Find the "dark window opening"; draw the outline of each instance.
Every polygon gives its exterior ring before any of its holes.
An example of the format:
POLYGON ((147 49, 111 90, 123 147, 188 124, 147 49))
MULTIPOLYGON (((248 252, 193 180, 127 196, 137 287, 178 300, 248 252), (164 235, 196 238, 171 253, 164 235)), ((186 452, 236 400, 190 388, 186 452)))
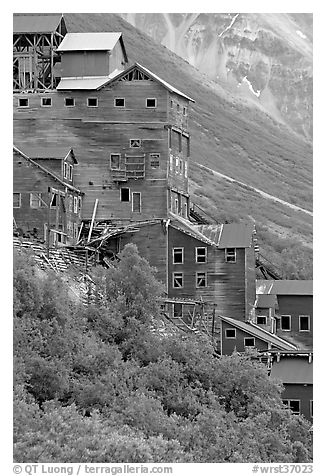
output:
POLYGON ((266 325, 267 321, 267 317, 262 315, 257 315, 256 320, 257 318, 257 324, 260 325, 266 325))
POLYGON ((129 202, 130 200, 130 189, 128 188, 121 188, 120 191, 120 196, 121 202, 129 202))
POLYGON ((52 98, 41 98, 41 106, 45 107, 49 107, 52 106, 52 98))
POLYGON ((173 273, 173 288, 183 288, 183 273, 173 273))
POLYGON ((18 101, 18 107, 28 107, 29 105, 29 99, 27 98, 19 98, 18 101))
POLYGON ((300 414, 300 400, 293 400, 285 399, 287 400, 282 400, 284 405, 285 405, 295 414, 300 414))
POLYGON ((173 317, 182 317, 183 315, 183 305, 180 303, 174 303, 173 306, 173 317))
POLYGON ((146 107, 149 108, 156 108, 157 106, 157 99, 155 98, 147 98, 146 101, 146 107))
POLYGON ((299 331, 309 331, 310 329, 310 316, 306 315, 302 315, 300 316, 299 317, 299 331))
POLYGON ((291 316, 289 315, 282 315, 281 318, 281 330, 290 331, 291 329, 291 316))
POLYGON ((141 146, 141 139, 130 139, 130 148, 140 148, 141 146))
POLYGON ((236 261, 236 249, 234 248, 227 248, 225 251, 225 260, 226 262, 230 262, 235 263, 236 261))
POLYGON ((183 262, 183 257, 184 249, 182 248, 174 248, 173 251, 173 264, 182 264, 183 262))
POLYGON ((114 106, 117 107, 125 107, 125 98, 115 98, 114 102, 114 106))
POLYGON ((87 101, 87 106, 90 107, 98 107, 98 98, 88 98, 87 101))
POLYGON ((236 337, 236 329, 225 329, 225 337, 228 339, 235 339, 236 337))
POLYGON ((202 287, 206 287, 207 285, 207 276, 205 272, 197 272, 196 275, 196 286, 197 288, 202 287))
POLYGON ((59 204, 58 199, 58 195, 55 193, 53 193, 50 204, 50 207, 54 208, 55 207, 59 204))
POLYGON ((207 261, 207 248, 205 247, 196 247, 196 263, 206 263, 207 261))
POLYGON ((186 116, 187 114, 187 107, 183 107, 183 115, 186 116))
POLYGON ((65 98, 65 106, 68 107, 74 107, 75 105, 75 99, 73 98, 65 98))
POLYGON ((255 338, 251 338, 252 337, 248 338, 244 338, 244 346, 247 347, 254 347, 255 345, 255 338))

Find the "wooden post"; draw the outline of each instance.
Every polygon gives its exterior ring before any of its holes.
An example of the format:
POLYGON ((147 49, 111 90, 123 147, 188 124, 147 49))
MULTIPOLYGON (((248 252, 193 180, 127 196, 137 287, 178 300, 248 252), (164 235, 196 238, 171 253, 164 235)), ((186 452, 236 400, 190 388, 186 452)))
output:
POLYGON ((47 237, 46 241, 47 245, 47 258, 49 259, 50 238, 50 214, 51 196, 51 189, 52 188, 48 187, 48 196, 49 198, 47 208, 48 206, 47 221, 47 237))
POLYGON ((94 205, 92 217, 91 224, 88 236, 87 243, 90 241, 91 236, 94 223, 96 212, 98 204, 98 199, 96 199, 94 205))
POLYGON ((212 338, 214 337, 215 325, 215 315, 216 309, 216 305, 214 302, 213 309, 212 325, 212 338))

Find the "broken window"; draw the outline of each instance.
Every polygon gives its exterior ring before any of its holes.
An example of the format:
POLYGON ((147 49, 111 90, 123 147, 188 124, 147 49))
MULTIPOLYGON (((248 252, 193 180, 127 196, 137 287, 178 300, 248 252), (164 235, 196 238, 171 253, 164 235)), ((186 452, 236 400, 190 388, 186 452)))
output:
POLYGON ((290 331, 291 329, 291 316, 289 315, 281 315, 281 330, 286 331, 290 331))
POLYGON ((114 102, 114 106, 117 107, 125 107, 125 98, 115 98, 114 102))
POLYGON ((182 317, 183 315, 183 305, 180 303, 174 303, 173 306, 173 317, 182 317))
POLYGON ((183 288, 183 273, 178 272, 174 272, 176 273, 173 273, 173 288, 183 288))
POLYGON ((255 345, 255 338, 253 337, 248 337, 244 338, 244 346, 247 347, 254 347, 255 345))
POLYGON ((37 193, 34 192, 30 193, 30 207, 33 208, 39 208, 42 206, 41 193, 37 193))
POLYGON ((141 146, 141 139, 130 139, 130 148, 140 148, 141 146))
POLYGON ((58 204, 59 206, 58 195, 57 193, 53 193, 52 196, 51 200, 50 205, 51 208, 55 208, 58 204))
POLYGON ((299 331, 310 331, 310 316, 308 315, 300 315, 299 318, 299 331))
POLYGON ((74 197, 73 199, 74 213, 77 214, 78 212, 78 197, 74 197))
POLYGON ((87 98, 87 106, 90 107, 98 107, 98 98, 87 98))
POLYGON ((300 414, 300 400, 295 399, 289 400, 291 399, 286 399, 282 400, 283 404, 287 406, 294 414, 300 414))
POLYGON ((13 208, 20 208, 21 206, 21 193, 18 193, 14 192, 13 195, 13 208))
POLYGON ((267 323, 267 316, 261 315, 257 315, 256 317, 256 321, 257 325, 266 325, 267 323))
POLYGON ((149 108, 156 108, 157 106, 157 99, 155 98, 147 98, 146 101, 146 107, 149 108))
POLYGON ((184 258, 184 248, 173 248, 173 264, 183 264, 184 258))
POLYGON ((139 192, 133 192, 132 195, 132 211, 136 213, 140 213, 141 211, 141 193, 139 192))
POLYGON ((41 106, 44 107, 51 107, 52 105, 52 98, 48 97, 45 97, 41 98, 41 106))
POLYGON ((227 328, 226 330, 225 328, 225 338, 230 339, 235 339, 236 337, 236 329, 231 328, 227 328))
POLYGON ((18 107, 29 107, 29 99, 27 98, 19 98, 18 101, 18 107))
POLYGON ((120 198, 121 202, 129 202, 130 200, 130 189, 128 188, 121 188, 120 191, 120 198))
POLYGON ((151 153, 150 156, 150 164, 151 168, 159 168, 160 164, 159 158, 160 160, 160 154, 158 153, 151 153))
POLYGON ((70 97, 66 97, 65 100, 65 106, 68 107, 74 107, 75 105, 75 99, 70 97))
POLYGON ((235 263, 236 261, 236 249, 234 248, 226 248, 225 253, 225 260, 226 262, 230 262, 235 263))
POLYGON ((115 170, 120 168, 120 162, 121 154, 111 154, 110 157, 110 166, 111 170, 115 170))
POLYGON ((196 286, 197 288, 202 287, 206 287, 207 285, 207 273, 205 272, 197 272, 196 275, 196 286))
POLYGON ((196 247, 195 251, 196 253, 196 263, 206 263, 207 261, 207 247, 196 247))

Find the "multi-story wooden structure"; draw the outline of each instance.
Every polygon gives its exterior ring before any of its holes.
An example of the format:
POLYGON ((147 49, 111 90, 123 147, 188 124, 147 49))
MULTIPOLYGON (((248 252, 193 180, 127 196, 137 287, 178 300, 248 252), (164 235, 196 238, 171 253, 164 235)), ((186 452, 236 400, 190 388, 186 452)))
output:
POLYGON ((270 326, 270 330, 275 333, 280 337, 294 343, 298 348, 305 349, 312 349, 313 341, 313 280, 258 280, 256 288, 257 295, 256 312, 256 324, 263 326, 270 326))
POLYGON ((14 147, 13 156, 13 209, 15 229, 21 234, 31 235, 51 245, 75 244, 79 233, 81 218, 82 192, 73 185, 73 168, 77 161, 71 149, 36 150, 22 151, 19 147, 14 147))

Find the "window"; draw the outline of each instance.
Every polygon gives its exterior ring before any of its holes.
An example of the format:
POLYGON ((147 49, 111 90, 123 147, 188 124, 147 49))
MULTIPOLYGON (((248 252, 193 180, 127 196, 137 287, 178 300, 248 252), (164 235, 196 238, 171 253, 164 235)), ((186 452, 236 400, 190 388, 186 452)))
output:
POLYGON ((63 168, 63 172, 64 178, 66 178, 67 180, 68 176, 68 164, 65 162, 64 161, 63 168))
POLYGON ((121 154, 110 154, 110 166, 111 170, 115 170, 120 168, 120 162, 121 154))
POLYGON ((141 139, 130 139, 130 148, 140 148, 141 146, 141 139))
POLYGON ((66 97, 64 100, 65 107, 74 107, 75 105, 75 99, 70 97, 66 97))
POLYGON ((130 189, 128 188, 121 188, 120 191, 120 198, 121 202, 129 202, 130 200, 130 189))
POLYGON ((69 164, 68 163, 69 173, 69 177, 68 177, 71 182, 73 178, 73 166, 69 164))
POLYGON ((27 98, 18 98, 18 107, 22 108, 25 107, 25 108, 29 107, 29 99, 27 98))
POLYGON ((52 98, 48 97, 45 97, 41 98, 41 106, 44 107, 51 107, 52 105, 52 98))
POLYGON ((77 214, 78 212, 78 197, 74 197, 73 200, 74 213, 77 214))
POLYGON ((267 323, 267 316, 261 315, 257 315, 256 317, 256 321, 257 325, 266 325, 267 323))
POLYGON ((72 213, 73 207, 73 197, 71 196, 69 196, 68 201, 68 208, 70 213, 72 213))
POLYGON ((170 100, 170 107, 173 108, 173 100, 170 100))
POLYGON ((196 275, 196 287, 198 288, 203 287, 207 287, 207 273, 205 272, 197 272, 196 275))
POLYGON ((117 107, 125 107, 125 98, 115 98, 114 102, 114 106, 117 107))
POLYGON ((157 106, 157 99, 155 98, 147 98, 146 101, 146 107, 149 108, 156 108, 157 106))
POLYGON ((173 288, 183 288, 183 273, 178 272, 174 272, 173 275, 173 288))
POLYGON ((33 208, 38 208, 42 207, 43 204, 41 198, 41 193, 37 193, 34 192, 30 193, 30 207, 33 208))
POLYGON ((244 346, 247 347, 254 347, 255 345, 255 338, 251 337, 248 337, 244 338, 244 346))
POLYGON ((184 260, 184 248, 173 248, 172 252, 173 258, 173 264, 183 264, 184 260))
POLYGON ((299 318, 299 331, 302 332, 309 332, 310 330, 310 316, 308 315, 300 315, 299 318))
POLYGON ((58 194, 54 192, 52 194, 51 203, 50 201, 50 206, 51 208, 55 208, 59 203, 58 198, 58 194))
POLYGON ((98 107, 98 98, 87 98, 87 106, 90 107, 98 107))
POLYGON ((140 213, 141 211, 141 193, 139 192, 133 192, 132 195, 132 211, 136 213, 140 213))
POLYGON ((158 153, 150 153, 150 164, 151 168, 159 168, 160 164, 160 154, 158 153))
POLYGON ((286 331, 290 331, 291 329, 291 316, 289 315, 281 315, 281 330, 286 331))
POLYGON ((207 261, 207 247, 196 247, 195 249, 196 259, 196 263, 206 263, 207 261))
POLYGON ((295 414, 300 414, 300 400, 296 400, 284 399, 286 400, 282 400, 284 405, 285 405, 295 414))
POLYGON ((21 206, 21 193, 15 193, 14 191, 13 196, 13 208, 20 208, 21 206))
POLYGON ((78 226, 75 222, 73 226, 74 239, 77 239, 78 238, 78 234, 79 230, 78 231, 78 226))
POLYGON ((186 116, 187 114, 187 107, 183 107, 183 115, 186 116))
POLYGON ((231 328, 227 328, 226 330, 225 328, 225 338, 228 339, 235 339, 236 337, 236 329, 231 328))
POLYGON ((183 305, 180 303, 174 303, 173 306, 173 317, 182 317, 183 315, 183 305))
POLYGON ((236 249, 234 248, 226 248, 225 251, 225 260, 226 262, 235 263, 236 261, 236 249))

